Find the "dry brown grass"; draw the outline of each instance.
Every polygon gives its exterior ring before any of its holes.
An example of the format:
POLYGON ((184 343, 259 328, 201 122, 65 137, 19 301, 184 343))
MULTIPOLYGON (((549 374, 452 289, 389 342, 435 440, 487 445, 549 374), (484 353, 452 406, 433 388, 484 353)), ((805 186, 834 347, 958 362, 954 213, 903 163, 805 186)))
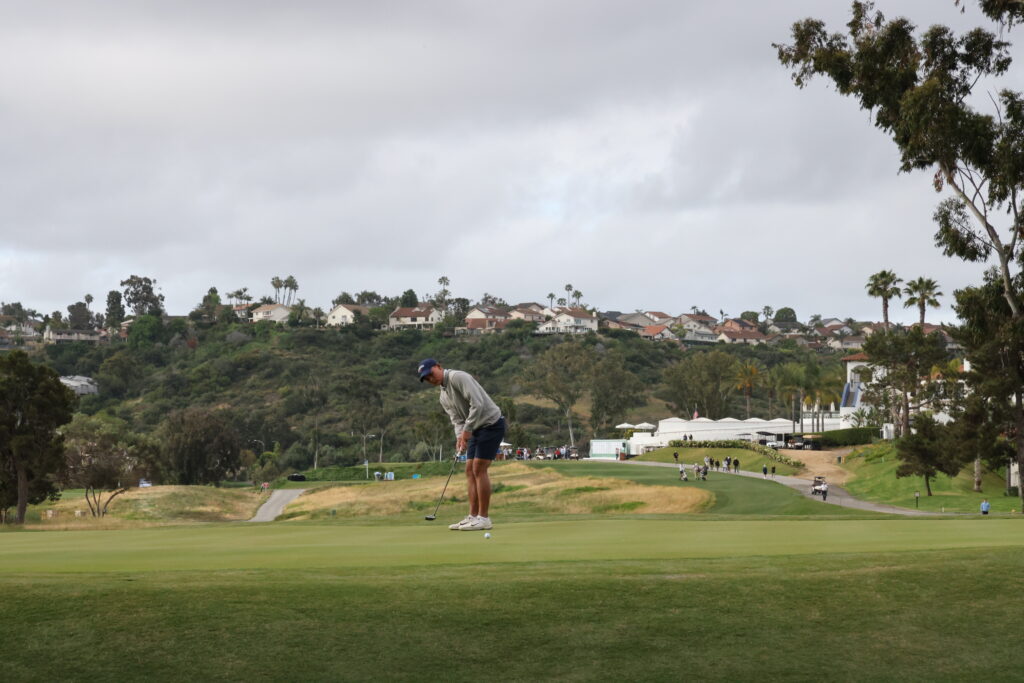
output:
MULTIPOLYGON (((63 529, 115 529, 188 523, 238 521, 250 519, 265 497, 249 489, 231 489, 202 486, 155 486, 141 489, 135 488, 115 498, 111 503, 106 516, 99 518, 92 517, 82 491, 68 492, 57 502, 38 505, 30 513, 26 528, 54 530, 63 529), (46 517, 47 510, 54 511, 54 517, 46 517), (81 511, 82 516, 76 516, 76 511, 81 511)), ((106 501, 108 493, 101 498, 106 501)))
MULTIPOLYGON (((711 503, 711 494, 701 489, 676 487, 646 486, 622 480, 591 477, 564 477, 550 469, 536 469, 515 462, 492 469, 491 479, 496 491, 490 506, 498 513, 504 508, 524 508, 539 512, 569 514, 618 513, 653 514, 699 512, 711 503)), ((346 486, 321 489, 307 493, 288 506, 286 513, 289 519, 307 519, 321 516, 331 509, 344 516, 389 516, 422 509, 435 501, 439 493, 438 478, 424 480, 405 480, 360 486, 346 486)), ((448 492, 464 501, 465 491, 463 480, 454 478, 448 492)))

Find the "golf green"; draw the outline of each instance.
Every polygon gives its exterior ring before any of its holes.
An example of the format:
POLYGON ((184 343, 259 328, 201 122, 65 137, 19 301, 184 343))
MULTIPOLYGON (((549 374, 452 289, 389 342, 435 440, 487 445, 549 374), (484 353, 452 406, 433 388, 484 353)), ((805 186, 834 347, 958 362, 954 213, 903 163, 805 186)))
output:
POLYGON ((515 523, 496 526, 489 541, 477 532, 450 532, 442 522, 369 526, 307 523, 245 524, 112 531, 12 533, 0 534, 0 573, 128 572, 192 570, 351 568, 539 562, 565 562, 795 555, 1024 546, 1024 524, 1015 519, 962 519, 958 520, 886 519, 763 521, 695 521, 672 519, 618 519, 515 523))

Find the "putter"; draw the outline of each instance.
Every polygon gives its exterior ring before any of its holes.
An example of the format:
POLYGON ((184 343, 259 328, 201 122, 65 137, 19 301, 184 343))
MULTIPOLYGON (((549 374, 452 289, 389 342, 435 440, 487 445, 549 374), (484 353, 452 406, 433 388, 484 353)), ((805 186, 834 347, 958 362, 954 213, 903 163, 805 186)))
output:
POLYGON ((453 458, 452 466, 441 495, 432 514, 425 516, 425 520, 432 521, 436 519, 436 514, 443 499, 448 485, 454 472, 455 466, 459 461, 460 453, 456 453, 453 458))

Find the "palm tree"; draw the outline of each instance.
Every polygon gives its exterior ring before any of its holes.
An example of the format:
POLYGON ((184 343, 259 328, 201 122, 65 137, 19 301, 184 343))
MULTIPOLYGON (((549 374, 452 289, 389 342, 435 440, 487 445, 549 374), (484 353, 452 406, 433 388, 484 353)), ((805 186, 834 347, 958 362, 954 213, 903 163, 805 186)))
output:
POLYGON ((566 292, 565 300, 568 302, 572 297, 572 293, 574 290, 573 284, 566 284, 564 288, 566 292))
POLYGON ((549 300, 549 308, 553 308, 556 295, 553 293, 549 293, 546 298, 550 299, 549 300))
POLYGON ((283 286, 283 282, 281 278, 275 275, 271 280, 271 284, 275 291, 275 296, 274 300, 276 304, 280 302, 279 293, 283 286))
POLYGON ((557 300, 557 304, 562 307, 564 307, 568 304, 565 298, 560 298, 557 300))
POLYGON ((762 384, 764 380, 764 370, 763 366, 755 361, 740 364, 737 370, 735 380, 735 386, 744 393, 746 400, 746 408, 747 418, 750 418, 751 409, 750 405, 752 393, 754 389, 762 384))
POLYGON ((889 301, 894 298, 901 297, 901 290, 899 285, 902 281, 893 271, 883 270, 870 276, 866 286, 867 293, 871 296, 882 300, 882 304, 883 322, 887 330, 889 327, 889 301))
POLYGON ((812 328, 816 328, 820 326, 822 321, 822 314, 813 314, 808 321, 808 326, 812 328))
POLYGON ((930 278, 920 277, 907 283, 903 290, 907 297, 904 303, 904 307, 918 306, 920 316, 920 323, 923 328, 925 321, 925 313, 926 307, 939 308, 938 298, 944 294, 938 290, 938 283, 930 278))
POLYGON ((580 290, 574 290, 572 293, 572 297, 576 306, 578 307, 583 294, 580 290))
POLYGON ((774 309, 770 306, 763 306, 762 312, 765 322, 771 322, 773 318, 774 313, 774 309))
POLYGON ((295 277, 290 275, 284 280, 284 287, 289 290, 290 294, 288 298, 288 304, 292 301, 294 296, 299 288, 297 281, 295 277))
POLYGON ((319 328, 321 322, 325 315, 325 313, 321 307, 317 307, 312 310, 312 315, 314 319, 316 328, 319 328))

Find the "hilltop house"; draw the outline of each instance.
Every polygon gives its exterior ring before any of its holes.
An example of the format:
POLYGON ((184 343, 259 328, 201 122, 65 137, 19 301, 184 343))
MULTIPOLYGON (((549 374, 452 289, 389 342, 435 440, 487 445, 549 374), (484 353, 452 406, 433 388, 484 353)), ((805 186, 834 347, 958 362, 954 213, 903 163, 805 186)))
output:
POLYGON ((443 318, 442 313, 429 304, 421 304, 414 307, 398 307, 389 316, 389 329, 430 329, 437 325, 443 318))
POLYGON ((546 317, 543 312, 543 308, 537 304, 525 305, 521 304, 510 311, 508 315, 512 319, 520 319, 529 322, 535 322, 540 323, 545 321, 546 317))
POLYGON ((287 321, 291 312, 291 308, 282 304, 276 303, 261 305, 252 311, 251 320, 254 323, 264 321, 271 321, 279 324, 287 321))
POLYGON ((666 325, 652 325, 644 328, 640 333, 641 338, 656 340, 670 340, 675 341, 679 339, 666 325))
POLYGON ((767 343, 767 337, 756 329, 748 330, 721 329, 717 337, 717 341, 729 344, 744 344, 755 345, 767 343))
POLYGON ((551 319, 538 326, 537 332, 543 334, 553 334, 557 333, 580 334, 598 331, 598 319, 583 308, 564 308, 557 311, 551 319))
POLYGON ((330 312, 327 317, 325 325, 330 326, 343 326, 353 324, 356 320, 358 316, 368 316, 369 311, 368 307, 355 304, 337 304, 330 312))
POLYGON ((686 330, 682 340, 688 342, 694 342, 713 343, 718 340, 718 335, 709 327, 703 323, 693 319, 693 317, 686 315, 680 315, 678 319, 677 327, 686 330))
POLYGON ((43 335, 43 341, 47 344, 60 344, 74 342, 83 342, 95 344, 108 341, 108 336, 105 331, 97 330, 86 330, 54 329, 48 326, 43 335))

